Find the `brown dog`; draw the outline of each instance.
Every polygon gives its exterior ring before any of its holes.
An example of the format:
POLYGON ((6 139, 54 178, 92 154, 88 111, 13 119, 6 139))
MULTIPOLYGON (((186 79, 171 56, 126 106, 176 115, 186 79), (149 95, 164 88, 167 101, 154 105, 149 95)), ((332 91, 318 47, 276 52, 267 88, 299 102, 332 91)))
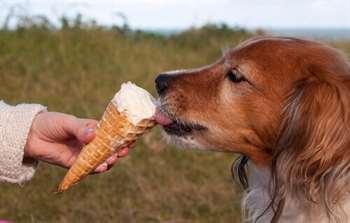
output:
POLYGON ((339 52, 321 43, 292 38, 261 37, 249 40, 230 50, 214 64, 197 69, 163 73, 156 78, 156 87, 161 99, 158 113, 156 118, 174 143, 217 151, 235 152, 242 155, 237 170, 242 182, 247 188, 244 202, 245 218, 254 222, 350 222, 350 197, 349 193, 350 167, 350 131, 349 127, 350 107, 350 66, 339 52), (248 176, 244 173, 247 162, 249 171, 248 176))

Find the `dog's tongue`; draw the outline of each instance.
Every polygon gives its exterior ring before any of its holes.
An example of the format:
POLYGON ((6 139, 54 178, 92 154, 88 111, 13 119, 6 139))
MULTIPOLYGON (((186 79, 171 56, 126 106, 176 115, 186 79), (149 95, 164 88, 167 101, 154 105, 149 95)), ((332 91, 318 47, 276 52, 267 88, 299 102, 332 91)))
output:
POLYGON ((173 120, 172 120, 164 115, 162 112, 157 109, 155 116, 155 119, 157 123, 163 126, 165 126, 169 125, 173 123, 173 120))

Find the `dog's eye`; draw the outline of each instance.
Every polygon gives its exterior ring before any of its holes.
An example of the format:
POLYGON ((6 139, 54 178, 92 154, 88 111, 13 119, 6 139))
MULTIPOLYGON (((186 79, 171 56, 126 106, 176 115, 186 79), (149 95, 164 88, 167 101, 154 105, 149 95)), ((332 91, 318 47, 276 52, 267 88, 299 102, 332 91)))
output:
POLYGON ((235 69, 231 69, 233 70, 230 70, 227 74, 228 79, 233 82, 236 83, 238 83, 246 80, 244 76, 237 70, 235 69))

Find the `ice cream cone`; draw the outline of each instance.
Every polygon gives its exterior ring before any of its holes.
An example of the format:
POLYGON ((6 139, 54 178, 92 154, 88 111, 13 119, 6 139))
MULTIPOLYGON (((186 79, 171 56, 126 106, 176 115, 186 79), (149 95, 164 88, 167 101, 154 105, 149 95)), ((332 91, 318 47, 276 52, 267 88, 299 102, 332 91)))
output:
POLYGON ((118 105, 112 100, 108 105, 106 110, 96 128, 96 135, 92 142, 84 147, 74 163, 68 171, 58 188, 57 192, 63 192, 81 180, 95 169, 99 165, 105 161, 109 157, 120 149, 135 141, 148 130, 155 126, 156 122, 151 118, 147 118, 140 120, 136 123, 131 122, 126 112, 122 112, 118 110, 118 105))

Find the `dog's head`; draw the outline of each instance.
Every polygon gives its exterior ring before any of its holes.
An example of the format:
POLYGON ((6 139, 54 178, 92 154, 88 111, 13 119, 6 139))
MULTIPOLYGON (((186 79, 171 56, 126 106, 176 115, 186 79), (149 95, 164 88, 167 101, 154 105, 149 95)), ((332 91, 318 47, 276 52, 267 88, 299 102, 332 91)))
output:
MULTIPOLYGON (((160 123, 175 142, 189 146, 242 153, 258 163, 265 163, 270 161, 274 152, 279 135, 283 116, 283 111, 288 106, 296 109, 297 104, 290 101, 294 92, 299 93, 306 85, 310 86, 319 83, 328 82, 330 78, 337 82, 337 74, 344 74, 348 68, 343 61, 335 51, 319 43, 291 38, 256 38, 247 41, 228 51, 214 64, 197 69, 173 71, 160 74, 156 80, 156 86, 161 99, 160 112, 157 116, 160 123)), ((310 110, 294 119, 306 119, 310 110)), ((320 104, 320 106, 329 106, 320 104)))
POLYGON ((350 114, 350 66, 341 54, 332 48, 316 42, 292 38, 262 37, 249 40, 228 51, 214 64, 197 69, 182 70, 160 74, 156 80, 156 86, 161 99, 157 119, 169 136, 177 143, 220 151, 230 151, 243 154, 257 164, 272 167, 272 172, 286 191, 298 193, 302 190, 302 195, 311 197, 332 185, 332 180, 348 172, 342 172, 345 168, 350 170, 350 136, 348 127, 350 114))

